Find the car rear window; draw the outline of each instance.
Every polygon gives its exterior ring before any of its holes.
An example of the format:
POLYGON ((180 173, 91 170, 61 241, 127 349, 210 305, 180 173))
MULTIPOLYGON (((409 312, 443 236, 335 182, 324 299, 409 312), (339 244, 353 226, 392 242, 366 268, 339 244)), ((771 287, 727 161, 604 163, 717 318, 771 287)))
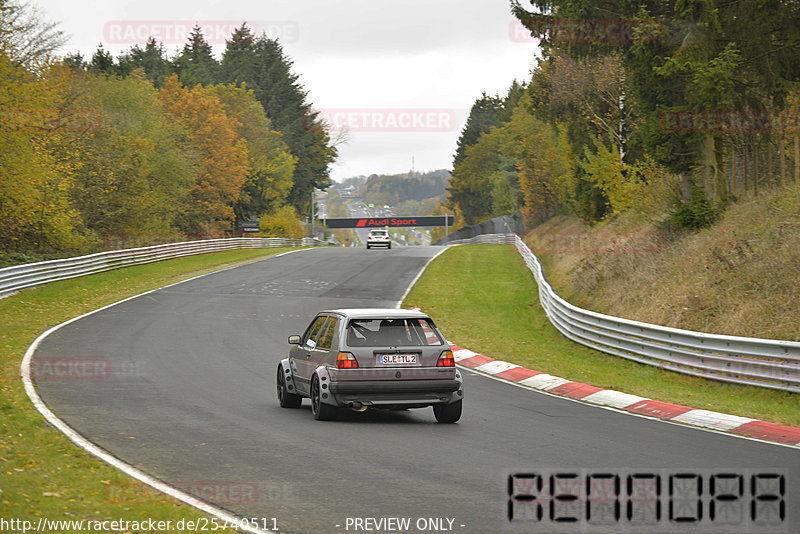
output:
POLYGON ((351 319, 348 326, 347 342, 349 346, 360 347, 407 346, 419 346, 442 345, 443 341, 437 333, 430 319, 420 318, 410 319, 351 319))
POLYGON ((386 236, 388 232, 384 231, 374 231, 374 230, 370 232, 371 235, 376 236, 386 236))

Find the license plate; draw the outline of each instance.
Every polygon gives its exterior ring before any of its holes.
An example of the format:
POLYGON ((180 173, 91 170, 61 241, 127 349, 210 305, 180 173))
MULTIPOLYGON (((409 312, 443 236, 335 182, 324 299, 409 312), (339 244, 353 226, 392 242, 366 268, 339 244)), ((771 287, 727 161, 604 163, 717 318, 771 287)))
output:
POLYGON ((382 365, 405 364, 414 364, 418 363, 417 356, 416 354, 380 354, 378 363, 382 365))

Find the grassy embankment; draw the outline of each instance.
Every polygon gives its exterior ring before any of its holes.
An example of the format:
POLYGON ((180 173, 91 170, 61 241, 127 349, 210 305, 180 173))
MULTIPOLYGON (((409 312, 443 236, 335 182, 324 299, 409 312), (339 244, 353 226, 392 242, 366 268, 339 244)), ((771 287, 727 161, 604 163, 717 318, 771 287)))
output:
POLYGON ((561 296, 579 306, 617 316, 684 329, 732 335, 800 341, 800 192, 795 187, 768 191, 765 195, 744 200, 730 206, 716 225, 675 239, 660 233, 655 227, 624 219, 590 228, 573 218, 558 217, 540 226, 526 237, 531 248, 543 262, 549 281, 561 296))
POLYGON ((133 295, 205 273, 275 255, 289 249, 272 248, 229 251, 193 256, 121 269, 46 285, 0 300, 0 519, 37 519, 42 516, 52 520, 84 519, 89 520, 121 519, 132 521, 153 520, 197 520, 203 514, 132 479, 75 446, 65 437, 46 423, 28 399, 19 376, 20 362, 27 348, 42 331, 66 320, 133 295))
POLYGON ((572 380, 669 402, 791 425, 800 426, 800 395, 762 388, 724 384, 665 371, 592 350, 572 342, 560 334, 550 323, 539 304, 537 287, 532 275, 514 248, 506 245, 455 246, 433 262, 403 303, 403 307, 418 306, 433 316, 439 326, 452 342, 485 355, 572 380))

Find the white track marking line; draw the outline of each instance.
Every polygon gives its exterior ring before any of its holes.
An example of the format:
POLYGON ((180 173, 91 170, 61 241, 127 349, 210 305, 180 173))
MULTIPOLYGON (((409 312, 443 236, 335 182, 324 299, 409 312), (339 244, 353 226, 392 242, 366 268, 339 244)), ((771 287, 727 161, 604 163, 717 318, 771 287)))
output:
MULTIPOLYGON (((84 318, 131 300, 174 286, 242 266, 237 265, 197 276, 129 297, 73 318, 52 327, 39 335, 27 349, 20 366, 20 372, 25 391, 33 404, 46 420, 81 448, 123 472, 155 489, 221 520, 225 521, 231 526, 235 525, 237 530, 255 534, 265 534, 273 532, 258 529, 241 523, 241 519, 222 509, 218 508, 153 477, 114 456, 86 439, 54 414, 41 399, 31 379, 30 362, 36 350, 46 337, 63 327, 84 318)), ((298 249, 243 264, 247 265, 261 261, 311 249, 298 249)))

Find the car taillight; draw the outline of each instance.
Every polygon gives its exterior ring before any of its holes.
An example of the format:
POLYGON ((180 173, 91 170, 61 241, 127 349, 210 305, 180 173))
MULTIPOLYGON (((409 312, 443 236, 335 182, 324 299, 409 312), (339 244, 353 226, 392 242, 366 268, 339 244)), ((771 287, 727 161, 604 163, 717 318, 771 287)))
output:
POLYGON ((342 369, 347 369, 358 368, 358 363, 354 356, 350 353, 346 352, 339 352, 337 358, 337 368, 342 369))
POLYGON ((437 362, 436 367, 455 367, 455 361, 453 353, 450 349, 446 351, 442 352, 437 362))

